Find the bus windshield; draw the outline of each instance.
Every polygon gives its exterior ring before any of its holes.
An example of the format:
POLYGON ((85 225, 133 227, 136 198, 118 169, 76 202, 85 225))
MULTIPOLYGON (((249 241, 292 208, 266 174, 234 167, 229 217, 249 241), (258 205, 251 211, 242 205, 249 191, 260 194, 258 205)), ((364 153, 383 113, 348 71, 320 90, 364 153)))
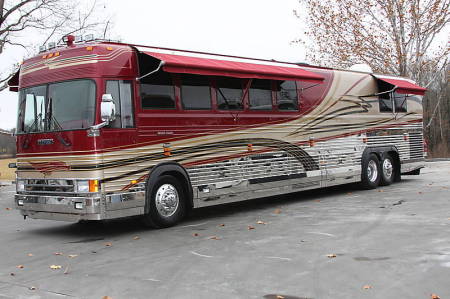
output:
POLYGON ((91 80, 75 80, 36 86, 20 90, 19 99, 18 120, 17 133, 45 132, 80 129, 87 128, 93 125, 95 114, 95 83, 91 80))

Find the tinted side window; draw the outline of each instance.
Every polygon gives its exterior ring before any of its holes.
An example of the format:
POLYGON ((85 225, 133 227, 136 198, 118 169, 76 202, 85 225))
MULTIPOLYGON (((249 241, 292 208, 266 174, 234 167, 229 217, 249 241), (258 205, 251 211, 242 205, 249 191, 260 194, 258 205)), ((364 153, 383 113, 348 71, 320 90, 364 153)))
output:
POLYGON ((379 96, 379 108, 380 112, 393 112, 392 101, 390 95, 390 93, 386 93, 379 96))
POLYGON ((277 81, 276 85, 277 97, 277 105, 279 110, 290 111, 298 111, 298 102, 296 82, 294 81, 277 81))
POLYGON ((242 80, 237 78, 228 78, 220 77, 216 79, 217 93, 217 101, 218 109, 225 110, 238 110, 243 109, 242 97, 243 93, 242 86, 242 80))
POLYGON ((394 96, 395 110, 396 113, 401 112, 407 112, 407 95, 405 94, 401 94, 394 92, 393 95, 394 96))
POLYGON ((174 89, 171 76, 167 73, 163 72, 159 72, 148 77, 141 81, 140 88, 142 107, 144 109, 175 109, 175 102, 174 89))
POLYGON ((249 90, 249 99, 250 109, 255 110, 272 110, 272 99, 271 80, 265 80, 253 79, 251 86, 249 90))
POLYGON ((190 110, 211 109, 211 102, 209 81, 208 77, 196 75, 183 74, 181 77, 181 97, 184 110, 190 110))

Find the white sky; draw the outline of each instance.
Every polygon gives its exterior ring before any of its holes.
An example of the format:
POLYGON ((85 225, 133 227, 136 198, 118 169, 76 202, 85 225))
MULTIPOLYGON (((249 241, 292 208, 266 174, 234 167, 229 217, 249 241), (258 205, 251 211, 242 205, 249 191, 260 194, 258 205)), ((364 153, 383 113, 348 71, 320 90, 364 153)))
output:
MULTIPOLYGON (((114 26, 111 35, 120 37, 123 42, 190 50, 195 50, 208 52, 297 62, 304 61, 305 56, 301 46, 296 44, 290 42, 299 37, 303 31, 302 23, 293 14, 293 10, 299 7, 298 0, 284 0, 280 1, 266 0, 231 0, 223 1, 201 0, 177 0, 155 1, 136 0, 132 1, 108 0, 105 13, 113 15, 114 26)), ((7 129, 15 127, 17 108, 17 93, 2 91, 0 95, 0 128, 7 129)), ((6 51, 0 55, 0 71, 4 71, 14 62, 21 61, 25 54, 21 49, 14 48, 6 51)))

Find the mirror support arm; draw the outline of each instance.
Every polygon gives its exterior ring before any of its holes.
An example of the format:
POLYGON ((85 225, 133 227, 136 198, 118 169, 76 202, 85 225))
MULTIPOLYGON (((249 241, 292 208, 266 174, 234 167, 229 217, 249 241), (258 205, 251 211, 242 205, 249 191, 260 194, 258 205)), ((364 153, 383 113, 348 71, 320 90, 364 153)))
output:
POLYGON ((103 122, 93 126, 89 127, 88 134, 87 132, 88 137, 96 137, 100 136, 100 131, 99 129, 104 127, 108 125, 109 123, 109 121, 105 121, 103 122))

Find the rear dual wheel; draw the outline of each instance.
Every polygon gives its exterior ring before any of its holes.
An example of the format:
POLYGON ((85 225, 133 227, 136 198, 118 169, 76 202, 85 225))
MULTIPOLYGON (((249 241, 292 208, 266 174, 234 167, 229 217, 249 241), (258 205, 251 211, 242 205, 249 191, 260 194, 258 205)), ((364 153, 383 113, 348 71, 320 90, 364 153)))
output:
POLYGON ((380 185, 384 186, 392 184, 394 180, 396 170, 393 158, 389 154, 385 154, 381 160, 374 153, 370 153, 370 154, 363 157, 362 165, 361 182, 362 187, 366 189, 373 189, 380 185))
POLYGON ((392 184, 394 182, 395 170, 394 166, 394 162, 392 158, 389 154, 386 154, 383 158, 380 164, 381 170, 380 185, 384 186, 392 184))
POLYGON ((380 168, 380 162, 378 158, 373 152, 368 155, 363 156, 362 165, 361 184, 364 189, 372 189, 376 188, 379 184, 381 179, 380 168))

